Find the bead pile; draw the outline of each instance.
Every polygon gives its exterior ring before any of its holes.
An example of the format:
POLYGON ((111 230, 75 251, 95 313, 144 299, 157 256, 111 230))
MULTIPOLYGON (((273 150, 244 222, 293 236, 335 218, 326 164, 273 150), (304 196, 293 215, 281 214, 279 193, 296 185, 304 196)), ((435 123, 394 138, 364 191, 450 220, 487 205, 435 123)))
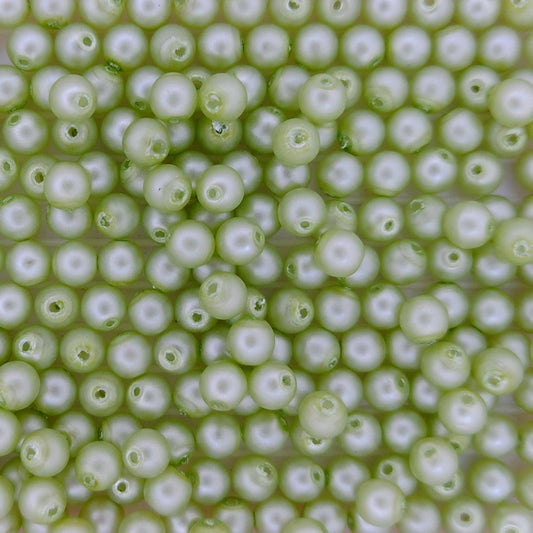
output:
POLYGON ((4 65, 0 65, 0 533, 152 533, 531 533, 533 529, 533 132, 533 0, 0 0, 0 25, 5 44, 4 65))

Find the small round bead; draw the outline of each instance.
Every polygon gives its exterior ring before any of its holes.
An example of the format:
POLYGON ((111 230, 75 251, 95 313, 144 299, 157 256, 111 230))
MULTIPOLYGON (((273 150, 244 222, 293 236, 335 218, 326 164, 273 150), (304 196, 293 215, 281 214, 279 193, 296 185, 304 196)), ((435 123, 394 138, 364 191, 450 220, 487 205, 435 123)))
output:
POLYGON ((350 28, 343 34, 340 44, 340 55, 346 65, 355 69, 369 69, 373 68, 383 60, 385 53, 385 43, 382 34, 376 29, 368 25, 355 25, 350 28))
POLYGON ((275 362, 268 362, 256 367, 250 374, 248 387, 250 396, 260 407, 270 410, 277 410, 286 407, 294 397, 296 390, 297 383, 294 375, 288 366, 275 362))
POLYGON ((171 396, 169 387, 166 381, 159 376, 152 374, 146 374, 131 382, 126 393, 126 403, 130 412, 134 414, 137 418, 143 421, 155 420, 164 416, 168 410, 171 402, 171 396))
POLYGON ((476 53, 476 39, 473 33, 463 26, 457 25, 450 25, 434 35, 434 56, 437 63, 442 66, 452 71, 462 70, 472 64, 476 53))
POLYGON ((296 4, 291 4, 283 0, 273 0, 268 4, 270 14, 277 24, 287 27, 296 27, 304 25, 311 15, 313 8, 313 4, 312 0, 306 0, 299 2, 296 4))
POLYGON ((6 46, 6 51, 12 64, 20 70, 29 71, 38 69, 46 65, 52 56, 53 44, 50 34, 43 28, 34 24, 20 24, 8 34, 6 46))
POLYGON ((267 2, 264 0, 242 1, 244 0, 224 0, 222 7, 222 10, 226 19, 231 21, 235 26, 243 28, 250 28, 256 26, 261 20, 265 13, 267 6, 267 2))
POLYGON ((282 28, 273 24, 262 24, 254 27, 248 34, 244 43, 244 53, 249 63, 255 67, 264 70, 269 70, 277 68, 287 63, 290 49, 289 34, 282 28))
POLYGON ((144 428, 136 431, 126 439, 122 447, 122 456, 124 464, 129 471, 135 476, 147 479, 153 478, 161 474, 168 467, 170 450, 168 444, 163 435, 153 429, 144 428))
POLYGON ((324 232, 319 238, 315 245, 315 250, 314 254, 317 262, 328 275, 336 277, 345 277, 354 273, 362 262, 364 253, 364 247, 362 242, 356 234, 349 231, 338 229, 331 229, 324 232))
POLYGON ((220 23, 216 23, 208 26, 198 37, 197 45, 199 58, 207 67, 221 69, 226 69, 236 64, 242 56, 243 50, 240 33, 238 29, 230 24, 220 23))
POLYGON ((105 354, 105 347, 103 339, 99 334, 88 328, 77 328, 69 330, 62 338, 60 345, 59 354, 63 364, 68 370, 78 373, 86 373, 91 372, 99 367, 104 360, 105 354))
POLYGON ((319 150, 319 141, 318 134, 315 127, 310 123, 305 120, 295 118, 283 122, 274 128, 272 132, 272 146, 274 154, 282 163, 291 166, 296 166, 310 163, 316 156, 319 150))
POLYGON ((466 388, 459 388, 447 392, 442 395, 438 402, 438 412, 440 420, 446 427, 450 431, 461 434, 470 435, 477 433, 485 425, 487 414, 487 407, 480 395, 466 388))
POLYGON ((338 44, 338 40, 334 31, 326 25, 314 23, 303 26, 296 34, 291 52, 297 62, 308 68, 316 70, 322 70, 331 65, 337 56, 338 44))
POLYGON ((442 111, 453 101, 456 90, 454 76, 446 69, 439 66, 428 66, 417 72, 411 82, 410 90, 411 98, 415 107, 417 107, 426 112, 434 113, 442 111))
POLYGON ((96 107, 96 92, 91 83, 82 76, 72 74, 68 74, 59 78, 50 88, 49 99, 49 104, 51 110, 57 118, 64 120, 82 121, 91 117, 95 111, 96 107))
POLYGON ((200 388, 201 394, 204 400, 210 408, 219 411, 225 411, 230 410, 236 407, 245 395, 247 389, 246 376, 240 367, 229 361, 222 361, 213 363, 205 368, 201 375, 200 382, 200 388))
POLYGON ((416 69, 422 67, 429 59, 431 52, 431 40, 425 29, 415 26, 405 25, 396 29, 390 34, 387 44, 387 56, 392 65, 401 69, 416 69))
MULTIPOLYGON (((0 112, 12 112, 24 106, 28 99, 30 94, 30 85, 23 73, 13 66, 3 64, 0 68, 0 78, 2 81, 2 92, 0 95, 0 112)), ((34 80, 38 73, 37 73, 33 77, 34 80)))
POLYGON ((338 139, 341 148, 355 155, 371 154, 378 151, 384 140, 386 132, 384 122, 380 116, 370 111, 362 110, 358 110, 350 113, 342 118, 339 125, 338 139))
POLYGON ((48 142, 49 130, 47 123, 40 114, 28 109, 23 109, 11 112, 5 119, 2 127, 2 131, 7 148, 16 154, 25 155, 33 155, 42 151, 48 142))
POLYGON ((421 278, 426 270, 427 262, 427 257, 423 248, 415 241, 404 239, 400 239, 389 244, 382 250, 381 259, 381 271, 384 278, 393 283, 403 285, 415 282, 421 278))
MULTIPOLYGON (((59 519, 65 510, 67 505, 67 493, 62 483, 58 480, 54 478, 31 477, 22 484, 18 498, 18 506, 21 514, 24 519, 41 524, 51 524, 59 519)), ((15 530, 20 529, 15 526, 15 530)))
POLYGON ((198 2, 175 2, 174 8, 177 16, 185 25, 189 25, 195 27, 202 27, 210 25, 217 15, 219 8, 219 3, 215 0, 203 0, 198 2))
POLYGON ((196 109, 197 101, 197 93, 194 85, 185 75, 178 73, 165 73, 156 79, 149 93, 149 101, 150 107, 155 116, 162 120, 171 121, 182 120, 190 118, 196 109))
POLYGON ((305 396, 302 400, 298 408, 298 419, 304 430, 312 436, 316 438, 332 438, 338 436, 344 429, 347 419, 347 410, 342 400, 332 393, 324 391, 316 391, 305 396))
POLYGON ((519 33, 514 29, 507 26, 500 26, 496 25, 487 30, 480 38, 479 43, 478 55, 482 64, 499 71, 503 71, 507 70, 515 65, 519 59, 522 49, 522 41, 519 33))
POLYGON ((156 65, 160 68, 166 71, 180 71, 189 65, 193 58, 196 52, 196 44, 192 35, 188 29, 182 26, 174 24, 168 24, 158 29, 153 35, 150 41, 150 55, 156 65))
POLYGON ((301 112, 310 120, 318 124, 322 124, 335 120, 344 112, 345 106, 345 90, 341 81, 333 76, 328 74, 318 74, 308 79, 300 89, 298 93, 298 102, 301 112))
POLYGON ((325 484, 325 474, 322 468, 319 464, 308 458, 302 457, 295 457, 287 460, 282 466, 280 470, 279 488, 284 495, 295 503, 304 503, 314 500, 320 493, 323 489, 325 484))
POLYGON ((89 198, 91 193, 91 186, 90 177, 87 171, 79 164, 67 161, 54 163, 49 170, 44 183, 44 196, 51 206, 60 209, 75 209, 83 206, 89 198))
POLYGON ((40 379, 35 369, 28 363, 21 361, 12 361, 1 364, 0 368, 0 407, 9 411, 17 411, 29 407, 37 397, 40 385, 40 379))
POLYGON ((230 264, 237 265, 246 265, 258 257, 265 245, 265 236, 263 232, 256 224, 249 220, 241 217, 233 217, 223 222, 218 229, 216 235, 216 250, 219 256, 225 261, 230 264))
POLYGON ((47 428, 43 428, 32 432, 23 439, 20 450, 20 455, 22 463, 27 470, 35 476, 46 477, 52 477, 60 473, 67 465, 69 458, 69 444, 66 436, 62 433, 56 430, 47 428))
POLYGON ((105 236, 109 238, 120 239, 128 236, 136 229, 139 223, 140 216, 138 206, 132 198, 125 194, 119 193, 113 193, 103 198, 96 207, 94 215, 95 226, 105 236))
POLYGON ((499 76, 494 70, 483 66, 477 65, 469 68, 462 73, 457 86, 457 92, 459 97, 462 101, 463 105, 468 108, 477 111, 483 111, 487 110, 488 104, 488 96, 493 88, 498 85, 500 80, 499 76))
POLYGON ((402 305, 399 318, 400 326, 402 330, 411 341, 418 343, 428 343, 437 340, 446 334, 449 324, 449 319, 446 309, 442 303, 433 296, 425 295, 420 296, 416 296, 408 300, 402 305))
POLYGON ((126 379, 138 377, 148 369, 152 359, 152 350, 147 340, 141 335, 135 332, 130 331, 123 333, 112 339, 107 348, 106 357, 107 363, 113 372, 119 376, 126 379))
POLYGON ((40 290, 35 297, 34 304, 35 312, 40 322, 45 326, 55 329, 63 328, 71 324, 78 316, 80 304, 77 294, 70 288, 64 285, 58 284, 54 284, 40 290))
POLYGON ((401 519, 404 512, 405 504, 405 497, 399 488, 394 484, 388 480, 374 479, 364 481, 356 488, 356 507, 357 511, 365 521, 375 526, 389 528, 395 524, 401 519))
POLYGON ((363 94, 366 101, 373 110, 384 113, 398 109, 405 101, 408 95, 409 88, 409 84, 405 75, 401 70, 390 67, 380 67, 371 71, 365 79, 363 94))
POLYGON ((135 295, 129 303, 128 308, 128 315, 131 323, 135 330, 144 335, 158 335, 168 327, 172 319, 172 307, 170 302, 165 294, 155 290, 145 290, 135 295))
POLYGON ((157 3, 155 2, 144 2, 141 0, 134 0, 127 2, 126 9, 130 19, 136 24, 145 29, 154 29, 165 23, 170 16, 171 12, 171 0, 164 0, 157 3))
POLYGON ((148 52, 148 44, 147 39, 141 28, 133 24, 118 24, 112 26, 106 33, 102 43, 102 50, 106 63, 112 68, 116 70, 132 70, 139 67, 144 61, 148 52))
POLYGON ((172 259, 179 265, 188 268, 194 268, 205 264, 213 256, 215 245, 215 241, 212 233, 206 225, 200 222, 189 220, 178 223, 174 228, 166 244, 166 248, 172 259))
POLYGON ((533 86, 529 83, 520 79, 507 79, 496 85, 489 94, 488 105, 489 110, 493 118, 499 123, 506 127, 510 128, 524 126, 533 121, 533 86))
POLYGON ((473 201, 466 201, 455 204, 448 208, 444 215, 443 222, 444 235, 455 245, 463 249, 478 248, 487 242, 491 237, 494 231, 494 221, 490 212, 484 205, 479 202, 473 201))
POLYGON ((50 256, 46 248, 34 241, 27 240, 15 244, 6 254, 4 267, 9 275, 11 281, 26 287, 33 286, 43 282, 48 278, 50 271, 50 256))
POLYGON ((115 413, 122 405, 124 396, 124 387, 120 379, 109 371, 95 371, 90 373, 84 378, 79 387, 79 401, 83 409, 89 414, 95 416, 109 416, 115 413))
POLYGON ((423 349, 421 356, 420 367, 422 373, 427 380, 433 385, 438 388, 446 390, 456 388, 465 383, 469 376, 470 372, 471 364, 467 354, 460 346, 446 341, 442 341, 430 345, 423 349))
POLYGON ((412 153, 417 152, 430 142, 433 134, 432 124, 424 112, 418 109, 405 107, 395 112, 389 119, 387 123, 387 135, 390 143, 401 152, 406 153, 412 153))
POLYGON ((142 118, 133 121, 125 130, 122 143, 125 156, 132 162, 141 166, 149 166, 161 163, 167 157, 169 150, 169 138, 167 128, 157 120, 148 118, 142 118))

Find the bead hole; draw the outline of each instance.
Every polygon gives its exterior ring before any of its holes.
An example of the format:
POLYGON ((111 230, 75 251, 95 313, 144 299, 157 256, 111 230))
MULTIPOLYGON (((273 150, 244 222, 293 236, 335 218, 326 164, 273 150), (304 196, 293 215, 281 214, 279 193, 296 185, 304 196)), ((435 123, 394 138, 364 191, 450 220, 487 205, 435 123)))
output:
POLYGON ((49 304, 48 308, 51 313, 57 313, 61 312, 64 307, 64 306, 63 302, 59 301, 56 301, 49 304))
POLYGON ((195 312, 193 312, 191 316, 192 320, 194 323, 198 323, 202 322, 203 316, 203 314, 197 311, 195 312))
POLYGON ((79 97, 78 102, 78 106, 83 109, 87 108, 89 105, 89 98, 85 95, 83 95, 79 97))
POLYGON ((133 451, 128 454, 128 461, 132 464, 136 465, 139 464, 140 460, 139 454, 137 452, 133 451))
POLYGON ((94 396, 97 399, 101 400, 106 398, 107 396, 107 392, 103 389, 100 388, 95 391, 94 396))
POLYGON ((88 361, 90 357, 90 354, 85 350, 80 350, 77 355, 78 359, 84 362, 88 361))
POLYGON ((21 351, 25 352, 29 352, 31 349, 31 343, 28 341, 24 341, 21 346, 21 351))
POLYGON ((383 465, 382 468, 382 472, 383 474, 388 476, 392 474, 394 469, 393 469, 392 465, 388 464, 383 465))

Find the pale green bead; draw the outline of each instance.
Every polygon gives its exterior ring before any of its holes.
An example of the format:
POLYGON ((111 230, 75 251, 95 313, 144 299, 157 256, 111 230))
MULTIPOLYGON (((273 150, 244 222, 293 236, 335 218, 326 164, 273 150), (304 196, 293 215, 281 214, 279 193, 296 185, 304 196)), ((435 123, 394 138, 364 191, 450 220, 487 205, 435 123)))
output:
POLYGON ((228 350, 234 360, 243 365, 260 365, 266 362, 273 354, 275 337, 273 329, 267 321, 258 319, 248 318, 241 318, 232 324, 228 332, 226 341, 228 350))
POLYGON ((218 519, 212 518, 201 518, 193 521, 188 529, 188 533, 231 533, 230 529, 225 523, 218 519))
POLYGON ((489 94, 488 104, 489 110, 493 118, 499 123, 507 127, 518 127, 528 125, 533 119, 533 86, 526 81, 519 79, 509 79, 503 81, 494 87, 489 94))
POLYGON ((308 119, 317 124, 323 124, 335 120, 344 112, 346 99, 344 86, 340 80, 329 74, 319 74, 312 77, 303 84, 298 93, 298 101, 300 110, 308 119))
POLYGON ((484 401, 479 394, 466 388, 459 388, 447 392, 442 395, 438 402, 438 413, 441 421, 449 431, 460 434, 469 435, 475 434, 484 427, 487 417, 487 407, 484 401))
POLYGON ((470 374, 471 363, 470 359, 464 350, 458 345, 446 341, 442 341, 430 345, 422 350, 420 365, 422 373, 427 380, 436 387, 442 389, 446 390, 458 387, 465 383, 470 374))
POLYGON ((90 118, 96 110, 96 103, 97 99, 95 90, 91 83, 81 76, 73 74, 69 74, 61 77, 50 87, 49 102, 50 108, 56 117, 63 120, 81 121, 90 118))
POLYGON ((385 126, 381 117, 375 113, 365 110, 358 110, 350 113, 342 118, 339 125, 338 140, 341 148, 355 155, 371 154, 377 152, 385 138, 385 126))
POLYGON ((282 163, 288 166, 295 166, 307 164, 314 160, 318 153, 320 145, 317 129, 311 123, 305 120, 295 118, 284 121, 273 129, 272 134, 272 146, 274 154, 282 163))
POLYGON ((10 411, 17 411, 29 407, 36 398, 39 392, 40 384, 40 379, 35 369, 27 363, 20 361, 11 361, 2 364, 0 367, 0 406, 10 411))
POLYGON ((202 85, 198 92, 198 101, 199 107, 203 114, 209 119, 215 121, 232 121, 238 119, 246 108, 247 100, 246 89, 239 79, 231 74, 219 73, 208 78, 202 85))
POLYGON ((149 166, 160 163, 165 159, 169 152, 170 141, 167 127, 157 120, 149 118, 140 118, 132 122, 125 130, 122 145, 126 158, 141 166, 149 166))
POLYGON ((305 330, 313 320, 314 316, 314 307, 312 299, 303 291, 293 288, 282 289, 273 294, 269 302, 268 314, 271 325, 275 328, 285 333, 295 333, 305 330))
POLYGON ((340 398, 333 394, 325 391, 316 391, 305 396, 302 400, 298 409, 298 417, 303 429, 316 438, 332 438, 338 436, 344 429, 347 419, 347 412, 346 407, 340 398))
POLYGON ((411 449, 409 455, 409 462, 413 475, 421 482, 429 485, 440 484, 447 482, 453 477, 458 468, 458 460, 457 455, 453 447, 449 442, 442 438, 436 437, 427 437, 417 441, 411 449))
POLYGON ((220 213, 224 213, 232 211, 240 205, 243 199, 245 191, 244 184, 242 179, 238 172, 229 166, 223 165, 214 165, 206 169, 196 182, 196 195, 198 200, 203 207, 211 212, 220 213))
POLYGON ((163 520, 159 515, 152 511, 143 509, 132 512, 126 515, 120 524, 117 533, 135 533, 140 530, 145 530, 151 533, 166 533, 166 528, 163 520))
POLYGON ((347 277, 354 273, 362 262, 364 254, 364 246, 360 238, 354 233, 346 230, 338 229, 329 229, 320 236, 315 245, 315 258, 317 262, 328 275, 336 277, 347 277))
POLYGON ((356 490, 356 509, 363 519, 374 526, 389 528, 400 521, 405 511, 405 497, 399 488, 391 482, 386 480, 371 479, 360 484, 356 490))
POLYGON ((82 166, 76 163, 66 162, 56 162, 49 170, 44 182, 44 195, 51 206, 61 209, 75 209, 83 206, 90 197, 91 191, 90 175, 82 166))
POLYGON ((28 434, 24 439, 20 448, 20 456, 22 463, 26 469, 34 475, 42 477, 51 477, 56 475, 63 471, 69 460, 69 443, 67 437, 61 432, 53 429, 43 428, 28 434))
POLYGON ((172 467, 169 467, 159 475, 146 480, 143 491, 144 499, 157 514, 167 516, 180 514, 188 505, 191 497, 192 489, 191 482, 185 474, 172 467))
POLYGON ((187 268, 194 268, 203 265, 212 257, 215 247, 215 240, 211 231, 205 224, 191 220, 187 220, 178 223, 174 228, 166 244, 166 248, 174 262, 180 266, 187 268))
POLYGON ((524 368, 520 360, 511 350, 501 347, 496 347, 483 350, 476 355, 473 362, 473 375, 480 387, 492 394, 499 395, 512 393, 520 384, 523 378, 524 368))
POLYGON ((288 405, 295 396, 297 384, 295 376, 291 369, 287 366, 281 363, 272 361, 256 366, 249 376, 248 391, 253 400, 262 408, 270 410, 276 410, 284 408, 288 405))
POLYGON ((32 477, 23 483, 18 498, 18 506, 22 517, 30 521, 42 524, 50 524, 60 519, 67 506, 67 495, 64 487, 56 478, 46 478, 32 477))
POLYGON ((312 518, 295 518, 285 523, 279 533, 326 533, 326 529, 322 523, 312 518))
POLYGON ((239 314, 245 309, 247 295, 246 290, 246 286, 242 280, 234 274, 223 272, 214 272, 204 281, 200 287, 200 301, 210 315, 218 319, 226 320, 239 314))
POLYGON ((278 206, 278 218, 281 225, 285 230, 294 235, 299 237, 311 235, 320 230, 326 219, 326 206, 324 201, 318 193, 306 188, 298 187, 287 192, 281 199, 278 206))
POLYGON ((449 324, 449 318, 445 307, 437 298, 427 295, 416 296, 406 301, 402 306, 399 317, 400 327, 407 337, 414 342, 422 344, 432 342, 439 339, 445 335, 448 330, 449 324))
POLYGON ((484 244, 491 238, 495 228, 494 220, 489 210, 482 203, 471 200, 456 203, 448 208, 444 214, 443 223, 444 235, 455 245, 463 249, 467 249, 478 248, 484 244))
POLYGON ((493 241, 496 253, 503 259, 515 265, 524 265, 530 262, 533 257, 533 241, 531 237, 533 230, 533 221, 525 218, 514 218, 497 223, 494 233, 493 241))

